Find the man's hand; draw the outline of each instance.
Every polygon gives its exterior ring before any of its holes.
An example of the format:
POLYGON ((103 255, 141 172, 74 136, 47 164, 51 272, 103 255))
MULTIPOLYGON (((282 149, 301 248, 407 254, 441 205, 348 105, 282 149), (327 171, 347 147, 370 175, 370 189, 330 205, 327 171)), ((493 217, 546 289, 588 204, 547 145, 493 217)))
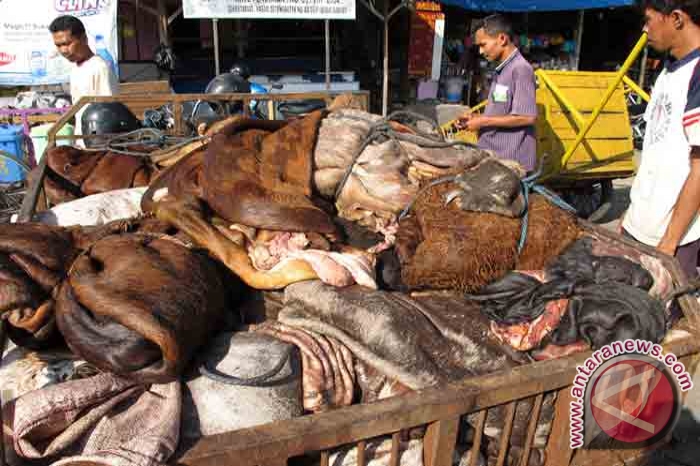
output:
POLYGON ((484 126, 485 122, 485 118, 481 116, 473 116, 471 117, 470 117, 466 124, 466 128, 470 131, 473 132, 477 132, 484 126))
POLYGON ((468 126, 468 121, 474 116, 471 112, 467 112, 459 117, 456 122, 454 126, 458 129, 461 130, 466 129, 468 126))

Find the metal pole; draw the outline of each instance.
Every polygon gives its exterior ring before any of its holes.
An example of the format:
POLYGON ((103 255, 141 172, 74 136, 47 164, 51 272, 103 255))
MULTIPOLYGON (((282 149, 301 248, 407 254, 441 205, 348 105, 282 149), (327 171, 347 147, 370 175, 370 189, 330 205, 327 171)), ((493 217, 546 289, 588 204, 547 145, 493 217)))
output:
POLYGON ((213 34, 214 48, 215 70, 215 75, 220 75, 220 68, 219 45, 218 22, 218 18, 213 18, 213 34))
POLYGON ((585 11, 580 9, 579 15, 579 19, 577 32, 576 37, 577 35, 576 41, 577 40, 576 46, 575 57, 575 70, 579 70, 580 61, 580 57, 582 45, 582 37, 584 29, 584 21, 585 11))
POLYGON ((327 18, 325 21, 325 72, 326 90, 330 91, 331 87, 330 72, 330 22, 327 18))

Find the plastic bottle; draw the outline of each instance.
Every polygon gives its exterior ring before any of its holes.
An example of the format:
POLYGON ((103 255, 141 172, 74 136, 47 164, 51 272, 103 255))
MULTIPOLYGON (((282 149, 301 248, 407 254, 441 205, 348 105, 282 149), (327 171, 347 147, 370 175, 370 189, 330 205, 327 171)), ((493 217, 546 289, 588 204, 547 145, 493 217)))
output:
POLYGON ((108 64, 111 68, 117 78, 118 76, 118 68, 104 41, 104 35, 95 35, 96 49, 96 54, 103 58, 108 64))
POLYGON ((46 53, 43 51, 32 51, 30 64, 32 77, 39 78, 47 76, 47 66, 46 53))

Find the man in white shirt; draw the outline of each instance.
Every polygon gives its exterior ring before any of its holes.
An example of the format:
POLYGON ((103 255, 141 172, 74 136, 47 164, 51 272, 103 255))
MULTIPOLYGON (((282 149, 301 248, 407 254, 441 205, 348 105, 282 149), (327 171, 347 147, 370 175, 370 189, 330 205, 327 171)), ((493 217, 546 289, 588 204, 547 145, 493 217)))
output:
POLYGON ((659 51, 669 53, 674 60, 666 66, 656 81, 645 117, 647 125, 640 166, 631 191, 631 203, 621 225, 624 233, 645 244, 655 247, 662 252, 676 257, 689 279, 697 277, 697 265, 700 248, 700 221, 697 216, 700 209, 700 2, 684 0, 637 0, 644 10, 645 20, 644 30, 648 35, 650 46, 659 51))
MULTIPOLYGON (((119 90, 118 80, 108 63, 101 57, 97 55, 90 49, 84 24, 77 18, 69 15, 64 15, 54 19, 48 28, 52 34, 54 43, 60 54, 75 65, 70 75, 70 92, 74 104, 82 97, 87 96, 110 96, 118 94, 119 90)), ((75 134, 82 134, 81 119, 85 106, 76 115, 75 134)))

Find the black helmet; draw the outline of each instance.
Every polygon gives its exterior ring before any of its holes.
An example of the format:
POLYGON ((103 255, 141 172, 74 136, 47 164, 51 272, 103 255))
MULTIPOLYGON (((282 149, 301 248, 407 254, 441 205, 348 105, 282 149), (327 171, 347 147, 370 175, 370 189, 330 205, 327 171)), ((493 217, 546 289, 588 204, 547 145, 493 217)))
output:
MULTIPOLYGON (((93 103, 88 105, 84 111, 81 120, 82 135, 95 134, 107 134, 122 133, 136 130, 142 126, 134 114, 123 104, 119 102, 110 102, 106 103, 93 103)), ((92 147, 105 143, 99 139, 101 138, 85 139, 86 146, 92 147)))
POLYGON ((240 75, 232 73, 226 73, 217 76, 209 82, 205 90, 205 93, 210 94, 235 93, 250 93, 250 84, 240 75))
POLYGON ((235 63, 230 70, 230 73, 241 76, 243 79, 248 80, 252 74, 250 67, 243 63, 235 63))

